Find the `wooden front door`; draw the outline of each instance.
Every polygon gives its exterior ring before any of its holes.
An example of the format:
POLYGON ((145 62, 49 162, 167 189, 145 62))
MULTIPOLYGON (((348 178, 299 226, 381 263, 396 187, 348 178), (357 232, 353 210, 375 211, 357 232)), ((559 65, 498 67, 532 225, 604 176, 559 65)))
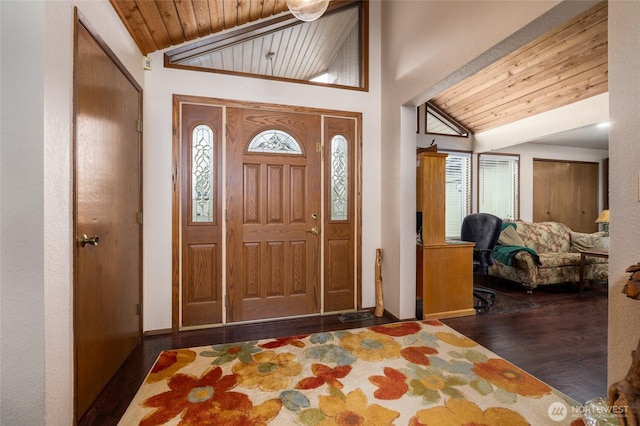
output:
POLYGON ((320 247, 322 228, 321 210, 320 115, 235 108, 227 108, 228 137, 227 142, 227 287, 228 299, 227 318, 231 322, 320 313, 320 247))
POLYGON ((110 52, 95 39, 82 23, 76 22, 75 76, 76 104, 74 146, 74 235, 76 243, 74 251, 74 321, 76 418, 80 418, 141 339, 141 226, 138 221, 141 210, 141 135, 136 126, 141 117, 141 89, 126 73, 110 52))

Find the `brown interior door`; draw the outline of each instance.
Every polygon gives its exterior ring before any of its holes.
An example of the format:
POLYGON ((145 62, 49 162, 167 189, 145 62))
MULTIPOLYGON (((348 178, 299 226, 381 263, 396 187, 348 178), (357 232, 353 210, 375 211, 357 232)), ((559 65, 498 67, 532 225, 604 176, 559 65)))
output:
POLYGON ((181 207, 182 255, 182 326, 189 326, 220 323, 222 319, 222 212, 220 191, 222 179, 221 173, 222 117, 222 107, 188 104, 182 104, 182 113, 181 163, 182 171, 181 207))
POLYGON ((598 209, 598 163, 545 160, 534 159, 533 164, 533 222, 553 221, 562 223, 568 226, 575 232, 594 232, 598 230, 595 221, 599 214, 598 209))
POLYGON ((320 196, 320 153, 316 146, 320 141, 320 115, 234 108, 227 108, 228 137, 227 142, 228 175, 227 182, 227 266, 228 318, 230 322, 319 313, 319 281, 321 227, 320 196))
POLYGON ((138 217, 141 210, 141 135, 136 128, 141 116, 141 89, 127 77, 83 25, 78 22, 76 34, 75 82, 76 94, 76 123, 74 147, 74 236, 77 244, 74 253, 75 272, 74 283, 75 383, 76 417, 82 415, 141 339, 141 319, 139 313, 141 298, 141 228, 138 217))
POLYGON ((355 120, 346 118, 324 117, 324 168, 325 202, 324 227, 324 311, 329 312, 354 309, 355 275, 355 206, 355 159, 356 155, 355 134, 355 120))

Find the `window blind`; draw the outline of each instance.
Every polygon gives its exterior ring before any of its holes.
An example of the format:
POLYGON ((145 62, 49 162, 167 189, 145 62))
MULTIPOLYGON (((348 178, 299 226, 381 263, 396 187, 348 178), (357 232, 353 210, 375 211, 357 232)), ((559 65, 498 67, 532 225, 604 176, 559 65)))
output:
POLYGON ((493 214, 504 219, 509 219, 514 220, 519 218, 519 156, 479 154, 479 175, 478 180, 479 200, 478 211, 493 214))
POLYGON ((445 201, 446 205, 445 212, 445 233, 447 238, 459 238, 463 219, 467 215, 471 212, 471 153, 448 152, 445 169, 445 186, 446 192, 445 201))

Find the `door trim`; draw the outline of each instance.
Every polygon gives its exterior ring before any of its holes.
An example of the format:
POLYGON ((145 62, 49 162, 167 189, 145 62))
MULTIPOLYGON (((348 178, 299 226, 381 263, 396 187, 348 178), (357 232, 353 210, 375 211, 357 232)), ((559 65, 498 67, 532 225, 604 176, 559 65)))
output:
MULTIPOLYGON (((172 150, 172 289, 172 331, 180 331, 180 300, 181 266, 180 262, 181 250, 181 239, 180 219, 182 214, 180 205, 181 189, 181 157, 180 152, 181 104, 196 104, 223 107, 223 120, 225 124, 222 152, 226 152, 226 107, 258 109, 273 111, 304 113, 356 119, 356 142, 355 189, 354 199, 356 204, 355 244, 356 274, 356 309, 360 310, 362 306, 362 163, 362 113, 265 103, 249 102, 207 97, 174 94, 172 100, 172 117, 173 127, 172 150)), ((223 222, 226 226, 226 200, 223 195, 223 222)), ((223 270, 226 270, 226 256, 223 261, 223 270)), ((223 173, 226 173, 226 164, 223 164, 223 173)), ((223 290, 226 304, 226 290, 223 290)), ((224 188, 226 184, 226 174, 225 179, 224 188)), ((227 279, 223 274, 223 280, 227 279)))

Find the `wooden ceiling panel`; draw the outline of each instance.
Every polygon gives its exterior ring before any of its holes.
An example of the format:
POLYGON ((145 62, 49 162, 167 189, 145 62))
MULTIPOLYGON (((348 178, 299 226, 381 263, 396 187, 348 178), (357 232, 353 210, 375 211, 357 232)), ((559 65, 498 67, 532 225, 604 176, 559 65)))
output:
POLYGON ((285 0, 109 0, 139 48, 144 55, 159 50, 241 25, 288 11, 285 0))
POLYGON ((603 93, 608 92, 608 59, 607 4, 605 0, 552 31, 540 37, 431 99, 431 103, 474 133, 487 130, 603 93))
MULTIPOLYGON (((112 0, 112 4, 123 22, 142 53, 144 54, 158 50, 156 43, 141 11, 134 0, 118 0, 117 7, 112 0)), ((153 19, 149 17, 149 21, 153 21, 153 19)))
POLYGON ((212 29, 212 33, 218 32, 224 30, 224 18, 223 3, 218 0, 209 0, 209 10, 212 29))
MULTIPOLYGON (((142 16, 150 31, 151 36, 154 41, 154 46, 158 46, 172 43, 172 36, 169 32, 168 28, 165 24, 166 20, 163 20, 163 12, 160 8, 160 6, 168 6, 171 8, 168 12, 170 16, 177 13, 174 4, 171 2, 161 2, 161 4, 157 4, 154 2, 147 2, 143 1, 135 5, 139 8, 139 12, 142 16)), ((179 33, 174 35, 175 39, 180 39, 183 35, 181 26, 179 27, 179 33)), ((170 18, 168 21, 171 22, 170 18)), ((175 32, 176 28, 173 29, 175 32)))

